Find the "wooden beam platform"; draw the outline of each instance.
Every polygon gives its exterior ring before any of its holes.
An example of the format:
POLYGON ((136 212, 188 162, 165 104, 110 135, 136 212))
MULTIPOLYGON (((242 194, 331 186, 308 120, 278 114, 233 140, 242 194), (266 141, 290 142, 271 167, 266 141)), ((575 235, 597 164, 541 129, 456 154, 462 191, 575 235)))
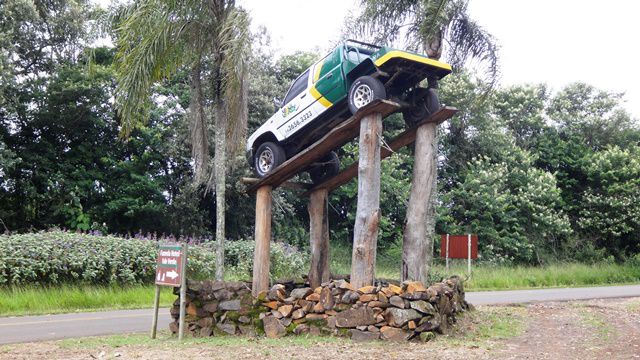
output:
POLYGON ((247 192, 252 193, 261 187, 267 185, 275 188, 330 152, 335 149, 342 146, 359 135, 361 118, 373 113, 380 113, 383 119, 390 114, 399 110, 400 105, 394 102, 386 100, 375 100, 359 110, 355 115, 341 123, 324 136, 309 147, 285 162, 269 174, 256 183, 247 188, 247 192))
MULTIPOLYGON (((415 141, 417 128, 426 123, 435 122, 439 124, 454 116, 459 110, 452 107, 444 107, 439 110, 413 127, 405 131, 388 143, 390 150, 383 146, 380 151, 381 159, 388 157, 394 152, 405 146, 409 145, 415 141)), ((319 189, 325 189, 329 192, 337 188, 346 183, 358 175, 358 162, 355 162, 338 174, 324 182, 314 187, 301 195, 306 196, 319 189)))

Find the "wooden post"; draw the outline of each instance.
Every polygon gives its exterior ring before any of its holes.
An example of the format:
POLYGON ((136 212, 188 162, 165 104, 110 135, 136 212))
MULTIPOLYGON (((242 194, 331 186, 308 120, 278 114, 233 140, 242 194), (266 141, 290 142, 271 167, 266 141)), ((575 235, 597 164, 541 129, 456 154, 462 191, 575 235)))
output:
POLYGON ((329 257, 329 234, 328 211, 328 193, 327 189, 319 189, 311 192, 308 207, 310 222, 311 267, 309 274, 309 281, 311 288, 316 288, 322 283, 330 280, 329 257))
POLYGON ((258 188, 256 196, 255 236, 255 244, 253 272, 252 292, 253 296, 257 296, 259 292, 268 290, 269 284, 270 258, 271 225, 272 203, 272 187, 269 185, 265 185, 258 188))
POLYGON ((405 225, 403 237, 403 250, 401 280, 416 280, 428 283, 428 274, 432 259, 432 253, 433 239, 430 238, 430 233, 427 229, 428 225, 428 214, 432 211, 434 204, 431 203, 431 192, 435 190, 436 163, 435 165, 437 147, 435 135, 436 134, 437 123, 427 123, 417 128, 415 147, 415 157, 411 189, 407 208, 405 225))
POLYGON ((449 257, 450 239, 450 234, 447 233, 446 236, 446 275, 449 275, 449 257))
POLYGON ((187 244, 182 242, 181 246, 182 260, 180 266, 181 281, 180 292, 180 302, 179 325, 178 338, 182 341, 184 334, 185 323, 186 309, 186 293, 187 283, 186 278, 187 250, 187 244))
POLYGON ((152 324, 151 335, 151 339, 155 339, 156 337, 157 330, 158 314, 159 309, 160 289, 160 285, 155 284, 155 289, 154 303, 153 314, 152 324))
POLYGON ((357 209, 354 230, 354 236, 352 256, 351 283, 356 289, 360 287, 373 284, 375 273, 377 238, 380 213, 379 205, 380 197, 380 137, 382 133, 382 115, 378 113, 372 113, 363 117, 360 125, 358 179, 358 192, 357 209))

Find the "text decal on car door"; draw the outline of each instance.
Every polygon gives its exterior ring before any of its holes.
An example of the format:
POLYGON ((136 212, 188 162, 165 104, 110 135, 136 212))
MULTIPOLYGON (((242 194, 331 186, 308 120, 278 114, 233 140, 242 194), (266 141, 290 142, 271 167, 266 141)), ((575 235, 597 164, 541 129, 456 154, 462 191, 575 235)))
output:
POLYGON ((299 117, 299 118, 295 119, 289 123, 285 129, 285 133, 288 134, 292 132, 301 125, 305 123, 306 121, 312 117, 312 113, 311 110, 308 110, 299 117))

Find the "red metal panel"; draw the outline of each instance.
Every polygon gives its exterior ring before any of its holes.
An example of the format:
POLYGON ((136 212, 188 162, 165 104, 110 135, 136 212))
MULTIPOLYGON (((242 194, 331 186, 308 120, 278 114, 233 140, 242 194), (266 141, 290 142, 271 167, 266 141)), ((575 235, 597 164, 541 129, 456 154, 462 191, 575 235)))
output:
MULTIPOLYGON (((449 235, 449 258, 468 259, 468 235, 449 235)), ((478 255, 478 236, 472 233, 471 238, 471 259, 477 259, 478 255)), ((446 253, 447 235, 444 233, 441 237, 441 257, 445 259, 447 252, 446 253)))

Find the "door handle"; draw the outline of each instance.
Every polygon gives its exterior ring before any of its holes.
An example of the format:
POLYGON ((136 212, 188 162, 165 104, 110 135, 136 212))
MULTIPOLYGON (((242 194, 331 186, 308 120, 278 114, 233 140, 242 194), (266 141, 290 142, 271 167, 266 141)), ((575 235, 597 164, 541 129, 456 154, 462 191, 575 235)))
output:
POLYGON ((300 96, 300 99, 304 98, 306 95, 306 93, 304 93, 304 94, 300 96))
POLYGON ((327 75, 327 79, 329 79, 333 77, 333 73, 331 73, 327 75))

